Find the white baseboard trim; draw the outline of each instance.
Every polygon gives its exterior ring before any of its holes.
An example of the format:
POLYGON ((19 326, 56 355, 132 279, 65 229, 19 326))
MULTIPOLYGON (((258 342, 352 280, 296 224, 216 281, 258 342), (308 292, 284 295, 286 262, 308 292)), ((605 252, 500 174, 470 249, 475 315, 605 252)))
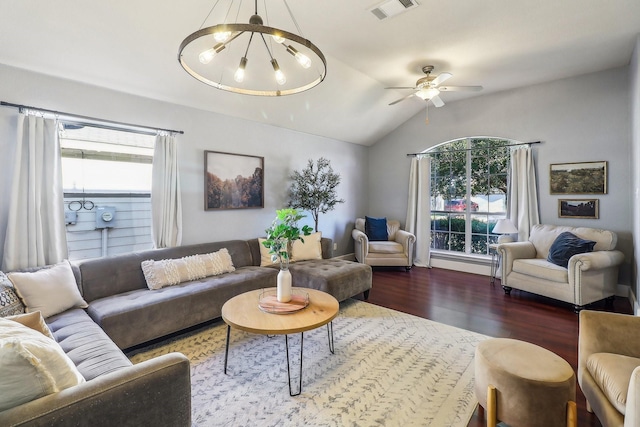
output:
POLYGON ((346 254, 338 256, 332 257, 335 259, 340 259, 350 261, 355 261, 355 254, 353 253, 348 253, 350 254, 346 254))
POLYGON ((464 272, 476 274, 481 275, 490 276, 490 266, 485 264, 473 263, 456 261, 445 259, 431 257, 431 267, 440 268, 464 272))

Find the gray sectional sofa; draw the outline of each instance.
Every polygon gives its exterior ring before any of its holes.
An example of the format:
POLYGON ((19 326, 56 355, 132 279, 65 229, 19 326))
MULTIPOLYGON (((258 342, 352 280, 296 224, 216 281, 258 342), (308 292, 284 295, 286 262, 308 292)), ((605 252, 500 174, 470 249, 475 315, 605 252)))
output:
MULTIPOLYGON (((190 362, 182 354, 174 353, 132 365, 123 350, 220 317, 222 305, 230 298, 247 291, 276 285, 277 268, 260 266, 260 250, 258 239, 227 241, 154 250, 79 262, 72 266, 81 292, 88 305, 88 309, 72 309, 45 319, 56 339, 87 381, 79 385, 0 412, 0 426, 34 426, 71 425, 76 426, 155 425, 188 426, 191 422, 190 362), (236 271, 155 290, 148 290, 141 266, 142 261, 179 258, 218 251, 227 247, 236 271)), ((323 259, 300 261, 290 265, 294 286, 314 288, 330 293, 340 301, 362 293, 367 297, 372 283, 372 274, 370 266, 332 258, 332 240, 323 238, 321 242, 323 259)))

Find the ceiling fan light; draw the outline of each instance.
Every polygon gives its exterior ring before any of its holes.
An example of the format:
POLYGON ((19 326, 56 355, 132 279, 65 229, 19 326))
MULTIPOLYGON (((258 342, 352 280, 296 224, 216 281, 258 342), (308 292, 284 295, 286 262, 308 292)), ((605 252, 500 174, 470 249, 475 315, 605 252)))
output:
POLYGON ((434 96, 438 96, 440 92, 438 89, 434 88, 426 88, 428 89, 423 88, 416 92, 416 96, 417 96, 424 100, 428 100, 434 97, 434 96))

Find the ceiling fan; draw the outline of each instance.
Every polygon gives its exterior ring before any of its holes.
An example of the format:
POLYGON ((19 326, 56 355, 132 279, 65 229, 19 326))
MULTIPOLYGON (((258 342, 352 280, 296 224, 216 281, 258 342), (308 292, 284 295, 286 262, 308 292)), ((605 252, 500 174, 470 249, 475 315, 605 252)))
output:
MULTIPOLYGON (((441 92, 464 91, 479 91, 483 89, 482 86, 439 86, 444 82, 454 76, 450 73, 444 72, 436 76, 430 76, 435 66, 427 65, 421 68, 426 75, 416 81, 415 87, 386 87, 385 89, 414 90, 414 92, 404 97, 390 103, 389 105, 394 105, 406 99, 413 97, 421 98, 427 102, 431 101, 435 107, 440 107, 444 106, 444 102, 439 96, 441 92)), ((428 115, 427 122, 428 124, 428 115)))

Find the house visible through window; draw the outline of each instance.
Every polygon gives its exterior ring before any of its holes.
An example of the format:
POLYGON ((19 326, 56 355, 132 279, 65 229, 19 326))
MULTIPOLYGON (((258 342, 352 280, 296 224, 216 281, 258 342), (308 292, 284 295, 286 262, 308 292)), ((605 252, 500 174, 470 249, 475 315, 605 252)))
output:
POLYGON ((152 248, 150 195, 151 189, 151 173, 155 136, 121 130, 114 130, 63 122, 60 132, 65 218, 70 259, 84 259, 130 252, 152 248))
POLYGON ((441 144, 426 152, 431 155, 431 249, 471 254, 489 254, 488 244, 497 242, 497 235, 490 233, 498 219, 505 218, 508 186, 507 182, 509 162, 509 140, 482 137, 460 139, 441 144))

